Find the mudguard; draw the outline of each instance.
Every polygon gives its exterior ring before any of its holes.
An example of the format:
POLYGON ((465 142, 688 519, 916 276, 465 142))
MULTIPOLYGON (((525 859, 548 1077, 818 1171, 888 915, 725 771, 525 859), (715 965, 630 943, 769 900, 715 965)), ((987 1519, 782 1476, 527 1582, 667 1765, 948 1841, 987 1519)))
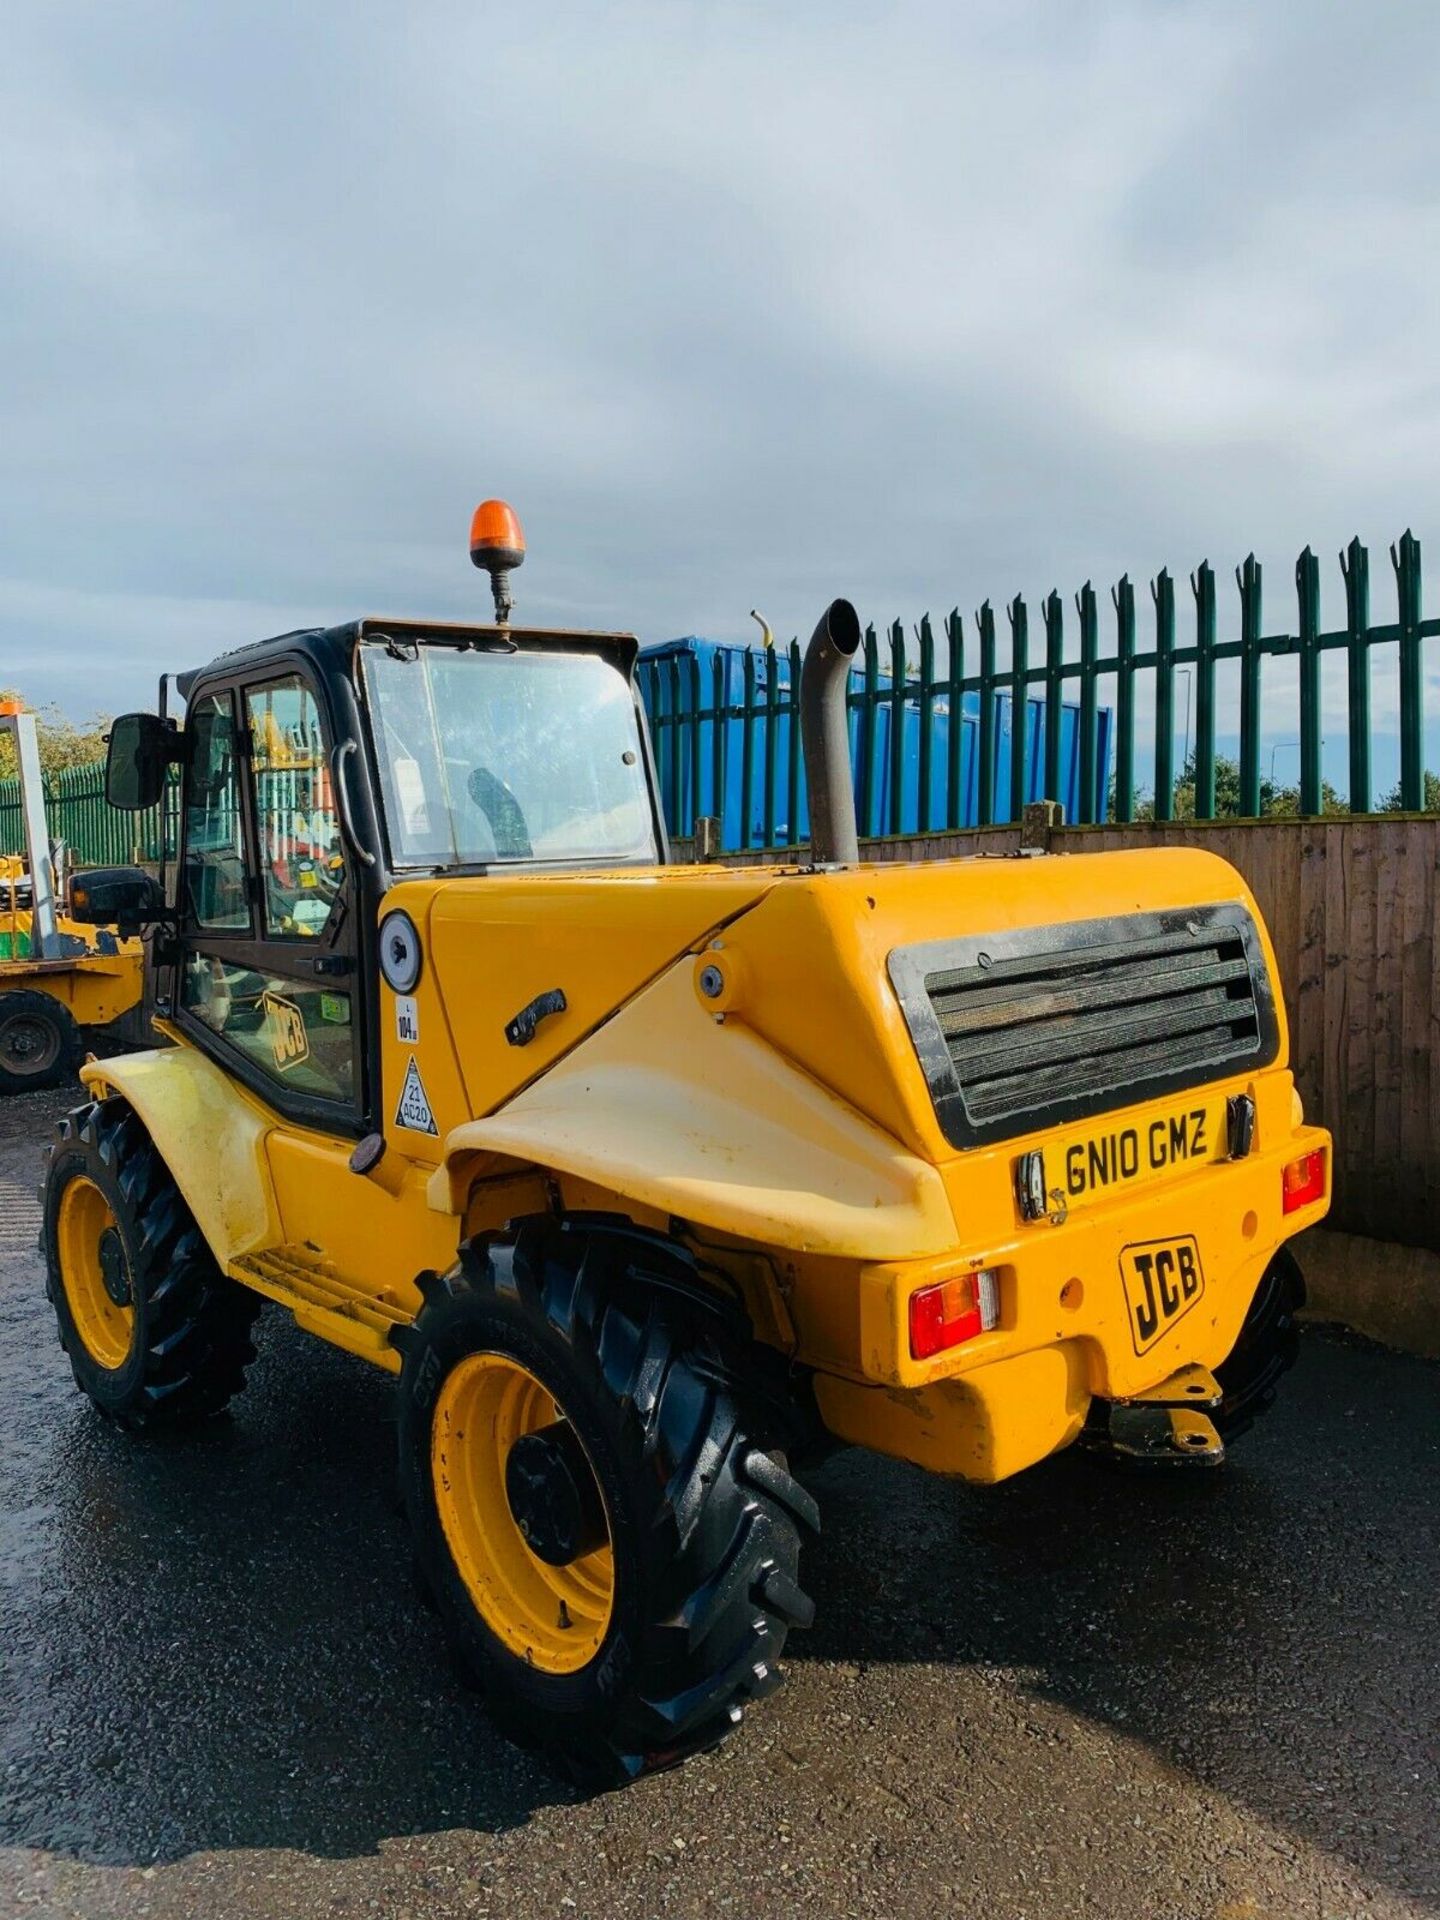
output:
POLYGON ((719 1019, 699 1002, 692 983, 694 963, 688 956, 495 1114, 452 1129, 428 1191, 432 1208, 460 1213, 473 1178, 503 1162, 529 1164, 575 1175, 693 1224, 769 1247, 821 1255, 891 1261, 943 1254, 956 1244, 955 1223, 940 1174, 782 1055, 734 1013, 719 1019))
POLYGON ((98 1099, 112 1093, 123 1096, 138 1114, 179 1187, 217 1261, 224 1266, 237 1256, 279 1240, 279 1221, 263 1143, 275 1121, 229 1075, 196 1049, 185 1045, 87 1063, 80 1078, 98 1099))

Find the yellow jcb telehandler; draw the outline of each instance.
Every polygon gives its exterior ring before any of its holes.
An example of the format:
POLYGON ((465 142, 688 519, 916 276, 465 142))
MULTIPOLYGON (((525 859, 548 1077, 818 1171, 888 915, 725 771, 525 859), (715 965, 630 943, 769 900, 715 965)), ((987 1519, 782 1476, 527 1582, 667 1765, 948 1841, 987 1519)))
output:
POLYGON ((819 1513, 796 1472, 827 1445, 853 1443, 978 1483, 1004 1479, 1072 1444, 1183 1467, 1211 1464, 1264 1406, 1294 1355, 1302 1282, 1285 1243, 1327 1208, 1330 1141, 1301 1117, 1270 943, 1248 889, 1229 865, 1196 850, 868 866, 858 856, 844 708, 858 618, 837 600, 815 628, 799 695, 814 845, 790 867, 671 865, 628 635, 531 629, 513 622, 507 576, 524 555, 516 516, 487 501, 472 525, 472 558, 491 573, 498 617, 487 626, 375 617, 242 647, 183 677, 185 725, 135 714, 114 723, 107 778, 115 805, 149 805, 178 761, 184 802, 174 904, 142 875, 102 877, 109 911, 151 926, 165 1049, 86 1067, 89 1101, 62 1124, 44 1186, 48 1287, 77 1380, 104 1414, 141 1429, 213 1415, 242 1388, 260 1303, 397 1376, 400 1479, 420 1565, 452 1643, 503 1727, 591 1781, 621 1781, 715 1743, 776 1683, 787 1633, 810 1622, 801 1548, 819 1513))
POLYGON ((16 699, 0 701, 0 736, 12 740, 17 770, 26 858, 0 855, 0 1095, 45 1089, 72 1078, 85 1054, 85 1030, 103 1027, 140 1005, 143 991, 143 954, 139 939, 118 940, 99 920, 83 877, 71 880, 72 904, 80 913, 64 913, 47 824, 35 719, 16 699))

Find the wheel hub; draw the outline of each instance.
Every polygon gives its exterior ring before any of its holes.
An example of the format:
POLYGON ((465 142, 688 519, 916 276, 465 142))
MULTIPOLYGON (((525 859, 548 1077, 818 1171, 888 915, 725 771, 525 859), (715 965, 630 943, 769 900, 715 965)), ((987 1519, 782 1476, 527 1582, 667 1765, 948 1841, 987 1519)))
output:
POLYGON ((122 1241, 116 1228, 112 1226, 105 1229, 100 1238, 98 1251, 101 1276, 107 1296, 118 1308, 132 1306, 132 1287, 122 1241))
POLYGON ((130 1270, 114 1210, 104 1190, 86 1173, 78 1173, 64 1182, 55 1221, 55 1264, 76 1335, 93 1363, 112 1373, 125 1365, 134 1344, 136 1321, 130 1270))
POLYGON ((18 1015, 0 1027, 0 1055, 12 1068, 39 1070, 48 1065, 55 1051, 51 1033, 42 1021, 27 1015, 18 1015))
POLYGON ((612 1626, 616 1592, 615 1566, 601 1489, 575 1430, 563 1421, 554 1393, 523 1365, 504 1353, 481 1350, 461 1357, 441 1382, 432 1418, 430 1464, 436 1510, 455 1569, 485 1626, 518 1661, 552 1675, 579 1673, 598 1655, 612 1626), (522 1444, 534 1437, 547 1443, 537 1451, 522 1444))
POLYGON ((590 1465, 570 1423, 562 1420, 518 1438, 509 1451, 505 1468, 506 1495, 512 1516, 530 1551, 551 1566, 564 1567, 606 1543, 607 1531, 601 1497, 590 1465))

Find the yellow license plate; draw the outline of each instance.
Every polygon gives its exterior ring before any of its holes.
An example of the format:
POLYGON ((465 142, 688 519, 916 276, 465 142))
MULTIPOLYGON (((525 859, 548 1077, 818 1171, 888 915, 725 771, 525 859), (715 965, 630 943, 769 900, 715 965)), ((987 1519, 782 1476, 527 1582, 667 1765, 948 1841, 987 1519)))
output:
POLYGON ((1141 1355, 1167 1332, 1203 1297, 1204 1281, 1197 1239, 1187 1235, 1132 1244, 1121 1251, 1120 1264, 1135 1351, 1141 1355))
POLYGON ((1044 1147, 1045 1188, 1053 1203, 1072 1210, 1146 1182, 1192 1170, 1228 1156, 1226 1100, 1193 1096, 1187 1104, 1123 1122, 1100 1121, 1044 1147))

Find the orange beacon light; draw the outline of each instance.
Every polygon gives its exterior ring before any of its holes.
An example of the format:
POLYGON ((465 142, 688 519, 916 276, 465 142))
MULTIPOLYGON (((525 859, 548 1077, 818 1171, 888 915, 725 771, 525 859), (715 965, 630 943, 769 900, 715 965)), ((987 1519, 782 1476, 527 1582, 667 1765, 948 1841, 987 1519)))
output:
POLYGON ((498 625, 507 625, 513 604, 509 589, 508 573, 523 563, 525 556, 525 540, 518 517, 505 501, 494 499, 482 502, 475 510, 471 522, 470 551, 473 564, 490 572, 498 625))

